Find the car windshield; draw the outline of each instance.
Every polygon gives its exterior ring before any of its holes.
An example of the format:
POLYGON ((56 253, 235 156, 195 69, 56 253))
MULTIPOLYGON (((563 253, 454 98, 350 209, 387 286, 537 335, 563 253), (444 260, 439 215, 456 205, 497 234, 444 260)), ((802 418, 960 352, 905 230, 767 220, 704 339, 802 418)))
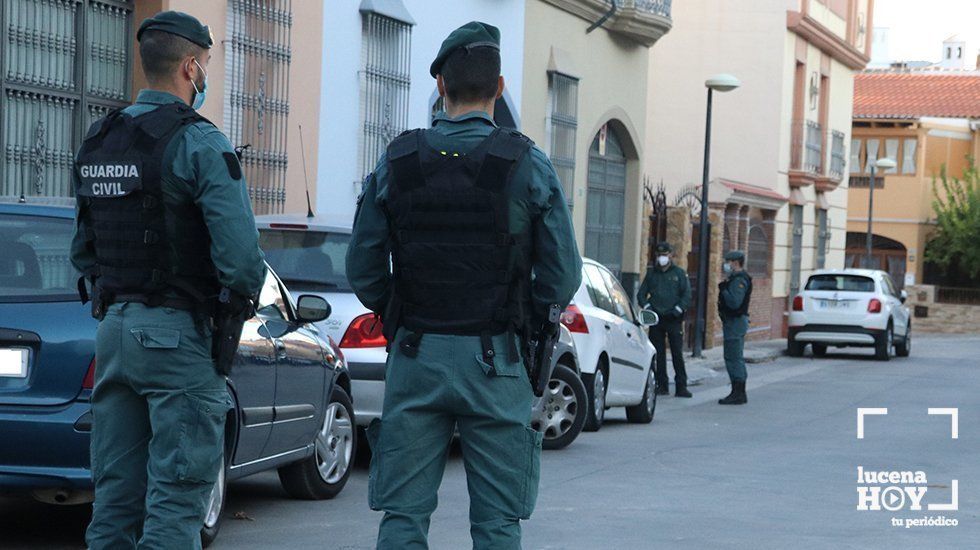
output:
POLYGON ((346 256, 350 238, 349 234, 319 231, 303 231, 279 229, 260 229, 260 245, 266 255, 267 260, 285 284, 293 290, 332 291, 352 292, 346 276, 346 256))
POLYGON ((866 292, 875 292, 875 287, 874 280, 868 277, 855 275, 831 274, 822 274, 809 277, 805 290, 822 291, 843 291, 866 292))
POLYGON ((78 300, 77 287, 78 273, 70 263, 70 253, 73 228, 73 220, 38 216, 0 214, 0 302, 45 302, 78 300))

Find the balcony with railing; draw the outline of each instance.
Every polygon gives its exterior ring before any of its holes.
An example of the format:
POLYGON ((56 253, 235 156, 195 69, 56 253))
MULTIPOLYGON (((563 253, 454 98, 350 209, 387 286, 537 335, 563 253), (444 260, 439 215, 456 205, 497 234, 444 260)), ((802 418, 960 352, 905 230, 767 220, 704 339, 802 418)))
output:
POLYGON ((813 183, 812 178, 823 174, 823 136, 821 126, 814 121, 806 120, 804 121, 794 121, 792 128, 792 143, 790 171, 811 179, 803 185, 813 183))
POLYGON ((672 0, 543 0, 588 21, 595 27, 602 27, 625 36, 645 46, 650 47, 672 28, 671 12, 672 0))

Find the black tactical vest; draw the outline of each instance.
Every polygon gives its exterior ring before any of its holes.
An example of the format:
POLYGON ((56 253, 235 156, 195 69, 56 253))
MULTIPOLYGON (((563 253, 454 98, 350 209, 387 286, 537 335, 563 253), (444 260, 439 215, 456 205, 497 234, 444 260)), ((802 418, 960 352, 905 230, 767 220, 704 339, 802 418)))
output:
POLYGON ((748 315, 753 285, 751 276, 747 272, 743 271, 734 276, 727 284, 733 284, 736 278, 743 277, 747 282, 747 289, 743 300, 739 307, 735 308, 730 308, 724 300, 719 295, 718 305, 720 316, 725 319, 735 318, 748 315))
POLYGON ((83 276, 93 278, 107 303, 132 301, 154 306, 165 305, 190 309, 218 291, 217 271, 210 257, 210 238, 201 211, 189 198, 180 204, 163 196, 161 179, 165 152, 169 144, 193 123, 207 120, 183 103, 172 103, 135 117, 118 110, 92 125, 80 149, 75 167, 75 192, 79 205, 79 215, 85 224, 87 241, 96 258, 96 267, 83 276))
POLYGON ((423 130, 408 131, 397 138, 388 146, 388 164, 391 176, 387 205, 392 235, 394 301, 398 303, 397 324, 419 335, 426 332, 462 335, 480 335, 487 341, 490 335, 522 328, 530 294, 530 263, 522 257, 520 244, 531 236, 511 235, 509 185, 519 162, 533 143, 519 132, 498 129, 466 155, 435 150, 426 143, 423 130))

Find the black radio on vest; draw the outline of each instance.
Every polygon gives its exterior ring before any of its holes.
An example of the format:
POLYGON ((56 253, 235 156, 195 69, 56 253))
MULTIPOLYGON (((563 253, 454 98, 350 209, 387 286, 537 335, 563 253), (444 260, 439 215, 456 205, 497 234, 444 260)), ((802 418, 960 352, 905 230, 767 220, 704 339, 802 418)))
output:
MULTIPOLYGON (((82 275, 93 282, 93 315, 100 318, 109 304, 123 301, 187 309, 199 309, 204 301, 216 295, 219 286, 216 270, 210 256, 210 238, 200 210, 189 198, 183 204, 166 201, 162 195, 161 174, 168 145, 192 123, 206 120, 186 105, 173 103, 136 117, 117 111, 92 125, 82 145, 75 167, 75 192, 79 205, 79 214, 88 229, 86 238, 96 257, 96 267, 82 275)), ((80 281, 79 288, 83 301, 87 300, 84 283, 80 281)))
MULTIPOLYGON (((394 296, 385 321, 386 332, 401 326, 414 333, 401 351, 412 354, 424 332, 482 336, 486 362, 492 365, 493 351, 489 336, 501 333, 523 331, 530 297, 530 262, 520 254, 517 237, 510 233, 510 202, 507 190, 517 164, 533 144, 521 133, 497 129, 470 153, 463 155, 435 150, 426 143, 424 130, 412 130, 396 138, 388 147, 388 163, 392 177, 387 206, 392 224, 394 296)), ((509 351, 511 360, 518 360, 515 344, 509 351)))

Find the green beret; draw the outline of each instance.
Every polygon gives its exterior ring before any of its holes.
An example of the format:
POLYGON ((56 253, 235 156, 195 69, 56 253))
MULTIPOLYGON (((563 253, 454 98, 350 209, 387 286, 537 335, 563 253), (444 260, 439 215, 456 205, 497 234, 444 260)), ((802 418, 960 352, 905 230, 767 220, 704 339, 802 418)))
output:
POLYGON ((656 247, 656 252, 660 254, 668 254, 673 252, 672 246, 667 242, 659 242, 656 247))
POLYGON ((744 263, 745 259, 745 252, 738 250, 730 251, 724 255, 724 260, 729 261, 738 261, 744 263))
POLYGON ((498 28, 488 24, 474 21, 466 24, 452 32, 443 42, 437 55, 430 67, 430 74, 434 77, 440 73, 443 65, 450 55, 460 48, 489 47, 500 50, 500 32, 498 28))
POLYGON ((196 18, 186 13, 175 11, 164 11, 144 20, 137 33, 138 42, 145 30, 161 31, 180 36, 204 48, 210 49, 214 43, 213 36, 209 27, 203 24, 196 18))

